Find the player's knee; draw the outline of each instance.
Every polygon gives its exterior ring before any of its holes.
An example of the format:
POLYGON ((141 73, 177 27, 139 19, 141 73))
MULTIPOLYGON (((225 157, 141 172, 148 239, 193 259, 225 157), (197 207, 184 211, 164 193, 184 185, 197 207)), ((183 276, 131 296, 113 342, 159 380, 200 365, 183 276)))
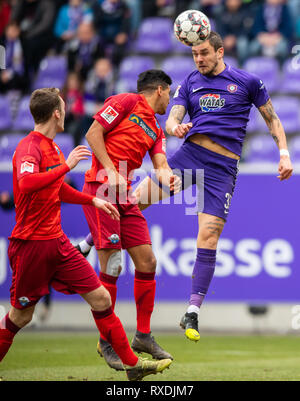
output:
POLYGON ((33 315, 33 309, 29 309, 18 310, 14 309, 10 312, 10 318, 16 326, 22 328, 29 324, 31 322, 33 315))
POLYGON ((91 308, 95 311, 103 311, 107 309, 112 305, 111 300, 110 294, 109 293, 105 288, 104 286, 101 286, 97 291, 91 302, 91 308))
POLYGON ((212 233, 206 230, 202 232, 201 232, 198 237, 198 247, 204 248, 207 249, 216 249, 217 247, 218 242, 219 238, 219 234, 217 233, 212 233))
POLYGON ((156 271, 157 261, 154 255, 155 254, 153 254, 143 260, 139 267, 140 269, 138 270, 149 273, 153 273, 156 271))

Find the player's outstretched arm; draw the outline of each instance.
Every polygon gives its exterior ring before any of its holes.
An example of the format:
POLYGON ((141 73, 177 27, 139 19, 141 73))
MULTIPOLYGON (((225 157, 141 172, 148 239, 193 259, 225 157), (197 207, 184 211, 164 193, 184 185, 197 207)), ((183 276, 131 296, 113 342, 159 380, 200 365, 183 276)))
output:
POLYGON ((280 152, 280 160, 278 169, 280 181, 285 180, 291 177, 293 170, 292 162, 291 162, 288 150, 286 136, 282 124, 273 107, 271 100, 269 99, 265 105, 258 108, 265 121, 267 125, 271 135, 277 145, 280 152))
POLYGON ((64 181, 60 189, 59 196, 61 201, 66 203, 75 204, 87 205, 88 204, 95 206, 97 208, 102 210, 108 214, 113 218, 111 219, 119 220, 119 213, 115 207, 110 203, 106 201, 102 200, 90 195, 79 191, 73 188, 64 181))
POLYGON ((166 123, 166 130, 169 135, 175 136, 181 138, 185 137, 185 136, 193 126, 192 123, 182 124, 183 119, 186 113, 186 109, 184 106, 180 105, 176 105, 171 108, 171 110, 168 119, 166 123))

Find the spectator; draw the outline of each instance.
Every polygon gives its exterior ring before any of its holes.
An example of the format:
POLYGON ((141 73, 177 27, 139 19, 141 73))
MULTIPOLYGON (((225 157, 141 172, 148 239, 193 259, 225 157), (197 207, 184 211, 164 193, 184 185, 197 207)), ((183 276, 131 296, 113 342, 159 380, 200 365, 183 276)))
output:
POLYGON ((74 139, 75 145, 79 145, 81 142, 83 137, 88 130, 93 121, 93 115, 95 115, 103 104, 106 98, 107 98, 114 94, 114 80, 113 67, 109 59, 105 58, 101 58, 96 61, 94 68, 90 72, 85 87, 85 115, 80 120, 76 127, 74 134, 74 139))
POLYGON ((278 57, 282 62, 288 55, 289 49, 293 35, 293 22, 288 8, 284 1, 285 0, 266 0, 258 9, 256 13, 252 33, 253 39, 250 44, 249 49, 250 56, 261 54, 272 57, 278 57))
POLYGON ((0 0, 0 38, 1 38, 5 30, 5 28, 9 21, 11 10, 11 8, 9 2, 6 0, 0 0))
POLYGON ((54 31, 55 36, 59 39, 57 47, 58 53, 62 49, 65 43, 67 43, 76 37, 77 31, 79 26, 82 22, 86 21, 91 22, 93 17, 91 9, 85 4, 83 0, 69 0, 69 3, 61 7, 57 16, 55 24, 54 31))
POLYGON ((26 74, 30 79, 30 74, 38 70, 40 62, 45 56, 53 43, 53 37, 52 33, 53 27, 53 22, 55 15, 55 4, 50 0, 19 0, 12 10, 11 20, 19 25, 21 29, 21 38, 23 45, 25 61, 25 70, 26 74))
POLYGON ((70 72, 67 78, 66 84, 62 92, 62 96, 65 102, 66 115, 65 122, 65 131, 69 133, 74 137, 77 127, 80 121, 84 114, 84 108, 83 85, 79 75, 74 72, 70 72))
POLYGON ((100 37, 103 41, 106 54, 110 56, 114 65, 118 66, 124 56, 131 32, 131 14, 129 8, 124 0, 94 0, 92 4, 93 12, 95 20, 95 25, 100 37))
POLYGON ((143 3, 143 18, 161 16, 173 16, 174 12, 174 0, 144 0, 143 3))
POLYGON ((78 26, 77 36, 76 40, 71 43, 69 48, 68 55, 68 65, 69 71, 75 71, 80 74, 81 78, 85 80, 88 73, 92 68, 96 59, 104 55, 103 46, 97 34, 96 36, 94 27, 92 22, 83 22, 78 26))
POLYGON ((194 0, 191 4, 191 8, 200 10, 204 13, 210 18, 213 18, 216 10, 219 5, 221 4, 221 0, 194 0))
POLYGON ((215 12, 216 30, 222 36, 226 55, 237 57, 242 65, 248 55, 248 36, 252 27, 254 19, 251 12, 251 8, 244 6, 242 0, 226 0, 221 6, 217 8, 215 12))
POLYGON ((114 94, 114 79, 113 68, 111 63, 109 59, 105 58, 102 58, 97 60, 93 69, 89 74, 85 87, 86 107, 86 112, 88 109, 88 114, 93 115, 103 106, 105 100, 109 97, 114 94))
POLYGON ((10 90, 17 90, 24 91, 26 88, 26 82, 24 76, 24 64, 23 51, 20 39, 20 28, 16 23, 12 22, 6 26, 4 42, 3 40, 3 44, 6 50, 6 69, 0 71, 0 92, 4 93, 10 90))
POLYGON ((5 211, 15 210, 14 209, 14 201, 13 194, 11 194, 7 191, 4 191, 0 192, 0 207, 5 211))

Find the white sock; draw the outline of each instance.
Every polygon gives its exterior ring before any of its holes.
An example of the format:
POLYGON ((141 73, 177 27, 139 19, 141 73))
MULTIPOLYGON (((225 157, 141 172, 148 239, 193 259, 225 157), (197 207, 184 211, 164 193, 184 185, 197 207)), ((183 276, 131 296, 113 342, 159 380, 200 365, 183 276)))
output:
POLYGON ((84 253, 88 252, 91 248, 91 246, 84 240, 80 242, 79 245, 80 248, 83 253, 84 253))
POLYGON ((195 305, 189 305, 189 307, 187 309, 187 313, 195 313, 199 314, 200 308, 195 305))

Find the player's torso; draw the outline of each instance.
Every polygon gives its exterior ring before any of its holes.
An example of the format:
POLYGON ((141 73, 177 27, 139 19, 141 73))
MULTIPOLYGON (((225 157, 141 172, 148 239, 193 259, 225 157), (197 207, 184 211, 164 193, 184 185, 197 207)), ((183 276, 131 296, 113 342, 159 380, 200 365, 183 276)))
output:
POLYGON ((188 109, 192 122, 207 123, 212 120, 216 125, 215 116, 217 115, 228 119, 228 123, 242 122, 248 117, 251 106, 251 102, 247 85, 238 74, 225 72, 215 77, 205 77, 198 73, 193 74, 190 78, 188 86, 189 105, 188 109))
MULTIPOLYGON (((21 192, 19 186, 17 178, 16 153, 20 150, 18 148, 21 144, 17 148, 13 160, 13 170, 14 196, 16 208, 16 219, 17 223, 13 232, 13 236, 24 239, 28 236, 32 239, 38 239, 56 237, 61 233, 60 220, 60 202, 59 193, 64 177, 62 177, 45 188, 35 192, 28 194, 21 192)), ((40 142, 41 160, 39 166, 39 173, 47 172, 64 163, 65 159, 59 147, 52 141, 51 142, 43 138, 40 142)), ((21 166, 21 170, 28 168, 24 162, 21 166)))

